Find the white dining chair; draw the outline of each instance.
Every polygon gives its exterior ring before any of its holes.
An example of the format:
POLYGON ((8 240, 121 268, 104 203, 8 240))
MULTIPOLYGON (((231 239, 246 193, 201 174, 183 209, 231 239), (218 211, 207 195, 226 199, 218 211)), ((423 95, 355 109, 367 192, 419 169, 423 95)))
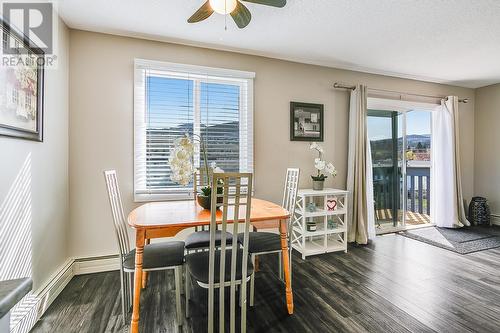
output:
MULTIPOLYGON (((135 249, 130 251, 130 243, 127 230, 127 226, 117 179, 116 170, 106 170, 104 173, 111 210, 119 249, 120 263, 120 274, 122 313, 124 325, 126 322, 126 316, 131 306, 133 294, 132 283, 132 279, 135 268, 135 249)), ((180 241, 170 241, 145 245, 143 256, 143 271, 147 272, 163 270, 174 270, 176 301, 176 310, 178 325, 182 325, 182 317, 180 293, 181 291, 181 275, 184 262, 184 242, 180 241)))
MULTIPOLYGON (((210 229, 208 225, 203 227, 195 227, 195 231, 187 236, 185 240, 185 246, 188 253, 194 251, 204 250, 208 249, 210 241, 210 229)), ((197 195, 201 189, 206 186, 210 183, 210 179, 207 179, 207 176, 203 170, 197 169, 193 175, 193 190, 194 200, 197 200, 197 195)), ((216 240, 217 246, 220 246, 222 236, 222 232, 220 230, 216 230, 216 240)), ((226 238, 230 244, 233 237, 232 233, 226 231, 226 238)), ((210 168, 208 177, 212 177, 213 173, 210 168)))
POLYGON ((230 308, 229 325, 231 333, 236 332, 236 311, 237 305, 236 290, 239 286, 241 311, 240 332, 246 333, 246 304, 247 284, 254 271, 252 263, 248 256, 248 239, 250 223, 252 183, 252 173, 214 173, 212 184, 216 184, 212 192, 211 201, 210 242, 208 251, 191 253, 186 256, 186 268, 187 272, 186 289, 186 316, 189 316, 190 285, 193 280, 198 286, 208 289, 208 333, 214 333, 215 289, 219 289, 219 332, 224 332, 225 324, 225 287, 230 288, 230 308), (233 234, 232 244, 229 244, 226 234, 228 227, 228 221, 233 221, 233 229, 237 230, 243 224, 244 229, 241 247, 238 243, 237 233, 233 234), (222 232, 222 238, 219 247, 216 238, 216 227, 218 223, 222 232), (217 188, 223 188, 222 194, 218 194, 217 188), (221 203, 217 198, 223 198, 221 203))
MULTIPOLYGON (((283 272, 281 240, 280 235, 272 232, 251 232, 249 235, 249 247, 248 249, 254 266, 255 266, 256 256, 267 254, 276 253, 278 254, 278 268, 280 280, 283 280, 284 274, 283 272)), ((282 205, 290 214, 287 227, 287 238, 289 253, 289 258, 290 278, 292 275, 292 249, 290 241, 290 231, 291 225, 290 221, 294 218, 297 193, 300 175, 300 169, 296 168, 288 168, 286 172, 282 205)), ((255 275, 252 275, 250 283, 250 306, 254 306, 255 279, 255 275)), ((243 242, 244 235, 240 233, 238 236, 240 244, 243 242)))

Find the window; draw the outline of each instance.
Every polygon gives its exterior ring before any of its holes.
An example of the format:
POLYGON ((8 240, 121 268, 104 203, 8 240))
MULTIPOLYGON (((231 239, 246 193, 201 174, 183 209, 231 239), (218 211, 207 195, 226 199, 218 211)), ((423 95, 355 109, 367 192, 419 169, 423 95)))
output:
POLYGON ((26 93, 25 96, 25 109, 27 110, 31 109, 31 95, 28 93, 26 93))
MULTIPOLYGON (((166 63, 136 59, 135 64, 134 122, 135 132, 135 145, 134 192, 136 201, 188 198, 192 196, 192 186, 183 187, 172 181, 168 159, 175 140, 186 133, 192 136, 200 135, 207 144, 208 160, 228 172, 253 172, 253 83, 254 73, 222 69, 166 63)), ((195 166, 200 166, 199 144, 195 142, 197 146, 195 153, 195 166)))
POLYGON ((12 91, 12 103, 16 105, 18 104, 19 97, 19 93, 18 89, 14 88, 12 91))

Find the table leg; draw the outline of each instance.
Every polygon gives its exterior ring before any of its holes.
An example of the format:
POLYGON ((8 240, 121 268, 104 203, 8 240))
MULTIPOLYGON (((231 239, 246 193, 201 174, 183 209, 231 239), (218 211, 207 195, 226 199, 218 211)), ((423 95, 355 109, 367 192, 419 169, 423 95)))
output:
MULTIPOLYGON (((254 272, 258 272, 259 270, 259 256, 255 256, 254 265, 254 272)), ((254 226, 252 226, 253 230, 253 232, 258 232, 258 229, 254 226)))
POLYGON ((134 284, 133 307, 132 317, 130 331, 132 333, 139 333, 139 318, 140 296, 142 284, 142 276, 143 254, 145 242, 145 232, 142 230, 137 230, 136 235, 136 250, 135 265, 134 284))
MULTIPOLYGON (((146 288, 147 287, 148 277, 148 272, 143 272, 142 275, 142 288, 146 288)), ((150 239, 145 239, 145 243, 146 245, 150 244, 150 239)))
POLYGON ((284 271, 286 290, 286 297, 288 313, 293 315, 293 296, 291 284, 291 275, 289 263, 289 256, 287 236, 287 220, 280 220, 279 229, 280 227, 280 234, 282 253, 282 258, 284 271))

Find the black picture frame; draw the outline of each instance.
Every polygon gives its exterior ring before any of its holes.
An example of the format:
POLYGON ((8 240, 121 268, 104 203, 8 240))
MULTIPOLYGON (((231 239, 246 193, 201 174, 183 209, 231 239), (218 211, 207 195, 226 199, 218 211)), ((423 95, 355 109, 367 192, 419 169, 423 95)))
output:
POLYGON ((298 102, 290 102, 290 141, 299 141, 320 142, 324 141, 324 104, 318 104, 298 102))
MULTIPOLYGON (((34 99, 36 103, 35 108, 35 115, 32 117, 35 122, 35 130, 26 129, 21 127, 17 127, 7 123, 3 123, 0 120, 0 136, 30 140, 41 142, 43 142, 44 128, 44 75, 44 53, 40 48, 32 47, 28 37, 13 27, 7 22, 0 17, 0 25, 2 28, 2 36, 3 49, 6 49, 6 44, 9 40, 12 37, 16 38, 21 44, 24 49, 24 53, 32 54, 37 59, 42 61, 36 61, 36 95, 34 99)), ((0 112, 5 112, 3 105, 0 105, 0 112)), ((4 85, 8 83, 0 81, 0 85, 4 85)), ((2 54, 2 57, 13 56, 2 54)), ((4 79, 7 75, 3 75, 4 79)))

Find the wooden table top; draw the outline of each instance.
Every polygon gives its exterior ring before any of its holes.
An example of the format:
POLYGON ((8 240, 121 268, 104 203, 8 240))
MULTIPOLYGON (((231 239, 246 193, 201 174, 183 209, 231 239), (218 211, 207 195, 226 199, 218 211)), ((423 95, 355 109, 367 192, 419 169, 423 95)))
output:
MULTIPOLYGON (((144 204, 131 211, 128 217, 128 224, 135 229, 150 229, 174 227, 190 227, 206 225, 210 225, 211 214, 209 210, 205 210, 193 200, 177 201, 153 202, 144 204)), ((252 197, 250 222, 286 219, 289 217, 289 212, 282 207, 274 203, 252 197)), ((228 211, 228 223, 234 222, 230 220, 233 215, 228 211)), ((222 212, 218 210, 217 215, 218 219, 222 217, 222 212)), ((244 214, 240 214, 241 218, 240 221, 244 221, 244 214)), ((240 207, 240 209, 244 211, 245 207, 240 207)))

